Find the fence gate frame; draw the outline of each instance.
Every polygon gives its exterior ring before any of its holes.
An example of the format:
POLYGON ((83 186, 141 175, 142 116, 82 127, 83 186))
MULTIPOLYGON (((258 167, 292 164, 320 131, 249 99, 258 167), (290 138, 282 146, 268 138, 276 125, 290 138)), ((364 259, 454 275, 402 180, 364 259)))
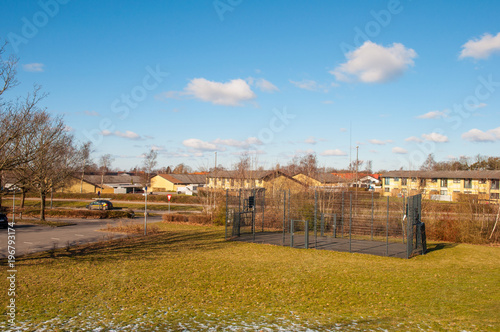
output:
POLYGON ((418 194, 407 198, 406 210, 407 222, 407 258, 417 255, 424 255, 427 249, 426 247, 426 243, 425 224, 421 220, 422 213, 421 209, 421 205, 422 195, 418 194))

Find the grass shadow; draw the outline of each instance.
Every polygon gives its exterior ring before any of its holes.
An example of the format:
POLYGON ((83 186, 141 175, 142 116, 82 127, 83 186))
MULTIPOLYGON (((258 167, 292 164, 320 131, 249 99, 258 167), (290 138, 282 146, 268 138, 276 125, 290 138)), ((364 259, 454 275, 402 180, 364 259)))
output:
MULTIPOLYGON (((84 261, 101 261, 129 259, 136 257, 142 260, 154 260, 167 253, 190 251, 218 250, 228 245, 224 240, 223 232, 215 230, 205 230, 200 232, 184 231, 162 231, 156 234, 147 236, 139 235, 126 237, 93 243, 74 246, 41 252, 19 257, 17 259, 18 264, 26 263, 48 258, 56 259, 63 258, 69 258, 84 261)), ((4 259, 0 259, 0 265, 5 265, 4 259)))
POLYGON ((433 243, 429 244, 428 242, 427 246, 427 250, 426 253, 429 253, 435 251, 446 249, 450 249, 455 247, 459 244, 455 243, 433 243))

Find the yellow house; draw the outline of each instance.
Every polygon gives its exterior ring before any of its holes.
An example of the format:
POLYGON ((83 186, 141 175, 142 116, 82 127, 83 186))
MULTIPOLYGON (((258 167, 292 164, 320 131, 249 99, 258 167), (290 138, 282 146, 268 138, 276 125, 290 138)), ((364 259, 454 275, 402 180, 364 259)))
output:
POLYGON ((383 184, 383 194, 386 196, 393 196, 401 194, 410 195, 420 193, 427 199, 451 200, 456 200, 460 194, 471 194, 478 195, 478 199, 499 202, 500 190, 499 186, 500 180, 500 171, 493 171, 393 171, 382 174, 383 184))
POLYGON ((60 192, 71 193, 96 193, 96 195, 98 191, 104 192, 103 191, 101 187, 100 184, 96 184, 90 182, 84 178, 83 181, 79 178, 75 177, 71 177, 69 181, 66 183, 64 187, 59 190, 60 192))
POLYGON ((264 188, 274 191, 275 190, 283 190, 303 188, 305 184, 280 171, 249 171, 245 172, 233 171, 218 171, 210 173, 207 177, 207 187, 212 189, 235 190, 241 189, 264 188))
POLYGON ((308 186, 313 187, 343 187, 347 186, 347 180, 337 176, 330 173, 319 173, 311 175, 307 175, 300 173, 292 177, 308 186))
POLYGON ((64 187, 60 189, 61 192, 72 193, 96 193, 100 191, 101 194, 124 193, 133 193, 138 191, 142 191, 145 185, 145 181, 143 177, 124 173, 122 174, 110 175, 108 174, 103 176, 92 174, 84 175, 83 186, 80 177, 76 176, 70 179, 68 183, 64 187))
POLYGON ((196 191, 198 187, 202 187, 205 186, 207 177, 205 174, 159 174, 151 178, 151 187, 153 192, 175 192, 184 191, 186 187, 194 191, 196 191))

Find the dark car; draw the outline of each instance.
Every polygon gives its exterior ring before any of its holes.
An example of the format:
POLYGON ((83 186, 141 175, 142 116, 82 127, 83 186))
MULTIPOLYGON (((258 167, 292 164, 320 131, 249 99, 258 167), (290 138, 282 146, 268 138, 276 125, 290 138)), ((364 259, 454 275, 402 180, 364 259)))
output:
POLYGON ((90 210, 94 209, 103 210, 109 210, 113 209, 113 205, 110 201, 104 200, 99 200, 92 202, 85 207, 90 210))
POLYGON ((1 213, 0 214, 0 228, 8 228, 8 219, 6 215, 1 213))

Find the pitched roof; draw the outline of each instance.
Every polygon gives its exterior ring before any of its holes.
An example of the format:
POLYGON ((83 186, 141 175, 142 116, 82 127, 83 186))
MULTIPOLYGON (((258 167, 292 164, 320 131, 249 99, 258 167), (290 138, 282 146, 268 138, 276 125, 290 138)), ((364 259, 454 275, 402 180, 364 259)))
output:
POLYGON ((205 184, 206 182, 206 178, 207 176, 203 174, 159 174, 157 175, 175 184, 186 184, 184 185, 193 184, 205 184))
POLYGON ((249 171, 243 172, 232 170, 234 171, 222 171, 210 172, 207 176, 212 178, 216 177, 217 178, 232 178, 237 179, 241 178, 248 179, 263 179, 268 176, 274 174, 278 171, 280 175, 281 174, 285 175, 286 174, 280 171, 269 170, 265 171, 249 171))
MULTIPOLYGON (((334 183, 347 182, 347 180, 345 179, 330 173, 318 173, 316 174, 310 176, 310 177, 322 183, 334 183)), ((303 173, 299 173, 297 174, 301 174, 303 173)))
MULTIPOLYGON (((144 182, 144 177, 138 176, 133 176, 126 174, 121 174, 119 175, 104 175, 102 182, 107 185, 118 184, 140 184, 144 182)), ((85 181, 95 185, 100 185, 102 177, 101 175, 84 175, 84 179, 85 181)))
POLYGON ((381 174, 381 177, 398 177, 409 178, 413 177, 418 178, 425 178, 429 179, 436 178, 461 179, 500 179, 500 170, 482 170, 478 171, 391 171, 381 174))

